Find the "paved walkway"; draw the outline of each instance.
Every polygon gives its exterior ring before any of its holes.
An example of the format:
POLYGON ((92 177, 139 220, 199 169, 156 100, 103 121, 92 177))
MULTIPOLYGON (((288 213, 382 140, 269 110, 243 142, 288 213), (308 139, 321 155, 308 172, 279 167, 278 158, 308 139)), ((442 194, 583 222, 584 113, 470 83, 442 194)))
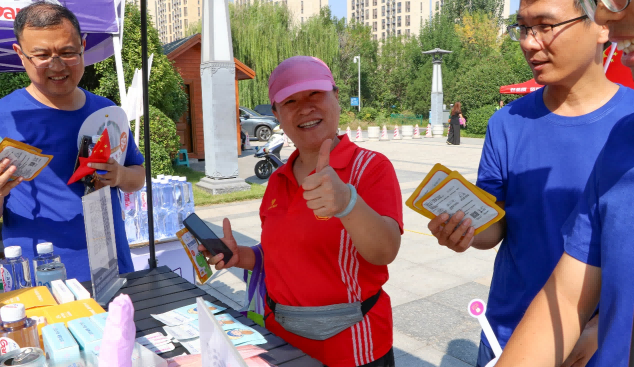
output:
MULTIPOLYGON (((478 322, 467 314, 467 303, 474 298, 487 299, 496 250, 482 251, 471 249, 462 254, 458 254, 438 245, 427 229, 428 220, 404 206, 405 232, 397 259, 389 266, 390 278, 384 288, 392 300, 394 323, 394 343, 397 367, 466 367, 475 365, 480 329, 478 322)), ((363 147, 383 153, 392 161, 397 173, 404 201, 408 198, 434 164, 438 162, 458 171, 471 181, 475 182, 483 140, 462 138, 462 146, 448 146, 443 139, 430 139, 358 143, 363 147)), ((237 203, 197 208, 196 213, 221 233, 222 218, 230 218, 238 244, 253 245, 259 242, 260 237, 259 200, 237 203)), ((224 270, 216 273, 210 282, 205 285, 212 294, 236 308, 240 308, 246 291, 240 270, 224 270)), ((257 159, 245 153, 239 160, 241 177, 254 182, 253 168, 257 159)), ((281 155, 286 158, 292 152, 292 148, 284 148, 281 155)), ((204 169, 204 161, 193 166, 198 169, 204 169)))

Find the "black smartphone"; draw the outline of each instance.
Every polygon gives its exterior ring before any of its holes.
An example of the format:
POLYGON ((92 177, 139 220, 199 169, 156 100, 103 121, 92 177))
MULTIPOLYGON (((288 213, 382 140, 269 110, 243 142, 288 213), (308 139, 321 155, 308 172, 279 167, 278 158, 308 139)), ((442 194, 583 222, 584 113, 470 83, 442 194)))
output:
POLYGON ((233 253, 201 219, 194 213, 193 213, 183 220, 183 224, 194 237, 203 244, 204 247, 214 256, 220 253, 224 254, 223 260, 226 265, 229 262, 233 255, 233 253))

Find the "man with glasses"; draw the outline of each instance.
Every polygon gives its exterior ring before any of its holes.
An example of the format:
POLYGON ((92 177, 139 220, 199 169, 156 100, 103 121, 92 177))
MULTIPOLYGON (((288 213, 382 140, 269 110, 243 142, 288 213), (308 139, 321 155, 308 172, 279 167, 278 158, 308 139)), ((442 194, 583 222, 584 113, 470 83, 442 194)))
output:
MULTIPOLYGON (((606 29, 588 21, 578 0, 521 0, 517 23, 509 28, 509 36, 518 41, 537 82, 545 87, 505 106, 490 119, 478 173, 477 185, 496 196, 499 205, 505 209, 506 217, 475 237, 471 221, 460 212, 450 218, 446 213, 429 222, 429 228, 440 244, 460 253, 470 247, 484 250, 493 248, 502 240, 495 262, 486 315, 503 349, 530 303, 546 282, 564 252, 564 244, 560 229, 574 208, 587 181, 595 161, 615 123, 623 117, 634 112, 634 91, 611 83, 603 72, 603 45, 608 39, 606 29)), ((597 320, 593 319, 580 339, 570 359, 561 358, 557 367, 586 366, 596 349, 597 320)), ((477 365, 485 367, 494 357, 489 341, 482 335, 477 365)))
MULTIPOLYGON (((28 87, 15 91, 0 100, 0 138, 8 137, 39 148, 43 153, 54 156, 49 165, 32 181, 8 180, 16 168, 6 159, 0 163, 0 213, 3 219, 2 239, 5 246, 20 246, 24 257, 31 258, 36 254, 36 244, 51 241, 66 266, 68 278, 76 278, 82 281, 90 279, 81 196, 85 195, 83 183, 66 184, 73 173, 78 153, 78 134, 85 119, 99 109, 114 105, 111 101, 77 87, 84 73, 83 53, 86 41, 82 40, 79 23, 72 12, 62 6, 44 2, 37 2, 21 9, 13 23, 17 42, 12 48, 20 58, 31 83, 28 87)), ((122 166, 112 159, 107 163, 92 166, 107 173, 98 175, 97 187, 111 186, 112 206, 119 267, 120 272, 129 272, 134 270, 126 237, 117 190, 134 191, 142 188, 144 180, 143 158, 132 139, 128 138, 125 164, 122 166)))
MULTIPOLYGON (((545 286, 534 299, 509 342, 497 366, 557 366, 570 351, 589 317, 600 301, 599 315, 598 348, 595 358, 597 366, 621 367, 632 366, 631 342, 634 306, 634 288, 631 283, 634 278, 634 250, 630 225, 634 220, 632 201, 634 190, 634 115, 630 115, 617 122, 612 130, 603 150, 600 154, 577 206, 562 229, 565 252, 545 286)), ((588 16, 599 24, 609 26, 609 40, 619 43, 619 48, 628 51, 623 63, 632 67, 629 41, 634 38, 634 7, 629 6, 629 0, 606 0, 600 1, 584 0, 584 8, 588 16)))

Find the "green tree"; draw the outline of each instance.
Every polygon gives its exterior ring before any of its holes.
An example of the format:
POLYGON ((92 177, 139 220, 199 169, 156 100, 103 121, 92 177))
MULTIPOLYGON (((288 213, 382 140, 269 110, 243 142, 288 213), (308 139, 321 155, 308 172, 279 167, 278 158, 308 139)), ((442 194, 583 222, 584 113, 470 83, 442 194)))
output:
MULTIPOLYGON (((187 109, 187 97, 183 89, 183 81, 180 75, 163 53, 157 30, 154 27, 150 20, 148 27, 148 54, 154 54, 149 84, 149 103, 157 108, 174 121, 178 120, 187 109)), ((135 69, 141 69, 142 60, 141 55, 140 12, 132 3, 126 3, 126 9, 122 55, 126 86, 131 84, 135 69)), ((107 97, 116 103, 120 104, 119 90, 115 65, 114 56, 87 68, 84 83, 94 83, 87 85, 89 90, 97 94, 107 97)))
POLYGON ((452 103, 456 101, 461 102, 464 114, 486 105, 496 105, 500 99, 499 87, 510 84, 517 83, 517 78, 513 73, 506 61, 500 56, 490 56, 481 60, 475 60, 469 63, 465 63, 458 71, 452 83, 448 88, 452 103))
POLYGON ((500 41, 498 25, 498 19, 483 11, 476 11, 474 12, 465 14, 462 18, 461 22, 455 25, 456 33, 460 39, 465 53, 465 57, 472 58, 479 58, 499 52, 500 41))
POLYGON ((5 96, 18 89, 24 88, 30 84, 30 80, 25 72, 17 72, 15 73, 0 73, 0 98, 5 96))
POLYGON ((248 5, 237 5, 233 3, 229 4, 234 56, 257 72, 255 80, 245 81, 240 82, 240 104, 251 107, 259 104, 268 103, 268 79, 275 67, 282 61, 287 58, 298 55, 308 55, 318 57, 330 66, 336 81, 338 81, 340 71, 339 46, 337 29, 341 26, 337 20, 331 16, 330 11, 326 8, 321 10, 319 15, 310 18, 300 25, 294 25, 286 4, 262 3, 256 1, 248 5))

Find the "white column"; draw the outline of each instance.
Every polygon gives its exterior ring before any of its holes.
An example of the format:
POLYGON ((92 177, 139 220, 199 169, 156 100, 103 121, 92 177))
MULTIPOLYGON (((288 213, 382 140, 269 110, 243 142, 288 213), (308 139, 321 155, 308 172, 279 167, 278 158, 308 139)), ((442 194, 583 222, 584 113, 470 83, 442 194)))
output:
POLYGON ((232 40, 229 17, 228 0, 203 0, 202 20, 201 78, 203 109, 203 124, 205 155, 205 177, 197 185, 213 194, 218 194, 244 190, 249 190, 250 186, 237 178, 239 173, 238 169, 236 112, 235 65, 233 57, 232 40))

